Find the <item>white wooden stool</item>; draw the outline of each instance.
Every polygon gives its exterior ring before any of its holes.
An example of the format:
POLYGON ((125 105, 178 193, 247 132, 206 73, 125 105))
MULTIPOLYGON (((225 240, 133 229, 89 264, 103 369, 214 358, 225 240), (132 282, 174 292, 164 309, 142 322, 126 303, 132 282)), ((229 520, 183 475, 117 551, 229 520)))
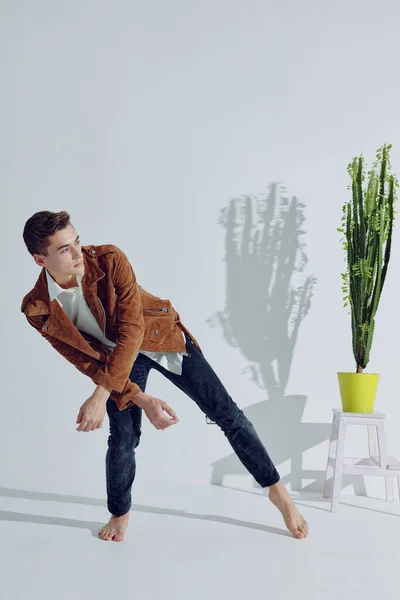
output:
POLYGON ((387 452, 384 425, 385 415, 377 412, 370 414, 344 412, 333 408, 333 418, 323 496, 331 499, 331 511, 336 513, 339 505, 342 482, 342 475, 347 474, 370 475, 379 475, 385 477, 386 493, 386 501, 393 501, 393 478, 397 477, 400 496, 400 462, 394 458, 387 456, 387 452), (345 436, 348 425, 360 425, 367 426, 368 434, 369 458, 361 459, 357 458, 351 459, 345 457, 345 436))

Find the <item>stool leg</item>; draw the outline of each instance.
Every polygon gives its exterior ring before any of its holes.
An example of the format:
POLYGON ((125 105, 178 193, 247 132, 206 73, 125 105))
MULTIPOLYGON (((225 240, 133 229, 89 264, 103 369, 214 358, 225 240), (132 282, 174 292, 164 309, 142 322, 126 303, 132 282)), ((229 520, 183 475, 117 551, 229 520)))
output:
POLYGON ((323 493, 323 497, 327 498, 331 498, 331 492, 333 476, 333 471, 334 471, 332 463, 335 461, 336 450, 337 444, 338 422, 337 413, 334 413, 331 430, 327 463, 327 468, 326 468, 324 488, 323 493))
POLYGON ((368 431, 368 439, 369 453, 369 457, 375 459, 373 460, 379 461, 379 455, 377 435, 377 430, 376 426, 369 426, 367 427, 368 431))
MULTIPOLYGON (((376 426, 377 432, 379 452, 379 463, 381 468, 386 469, 388 465, 388 460, 384 427, 384 423, 383 421, 376 426)), ((393 485, 393 476, 385 476, 386 497, 386 501, 390 502, 394 500, 393 485)))
POLYGON ((337 444, 336 457, 334 469, 333 484, 331 500, 331 512, 336 512, 340 501, 340 497, 342 481, 344 458, 345 435, 347 420, 341 416, 338 420, 338 427, 337 444))

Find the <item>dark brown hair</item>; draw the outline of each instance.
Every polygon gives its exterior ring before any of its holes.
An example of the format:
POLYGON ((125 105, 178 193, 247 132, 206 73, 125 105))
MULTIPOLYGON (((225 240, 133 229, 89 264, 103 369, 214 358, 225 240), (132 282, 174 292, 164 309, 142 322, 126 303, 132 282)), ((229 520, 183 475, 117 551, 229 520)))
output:
POLYGON ((34 214, 25 224, 23 232, 23 238, 27 248, 32 256, 36 253, 47 256, 47 250, 50 243, 49 237, 53 235, 59 230, 63 229, 70 224, 70 215, 65 211, 57 212, 45 211, 41 211, 34 214))

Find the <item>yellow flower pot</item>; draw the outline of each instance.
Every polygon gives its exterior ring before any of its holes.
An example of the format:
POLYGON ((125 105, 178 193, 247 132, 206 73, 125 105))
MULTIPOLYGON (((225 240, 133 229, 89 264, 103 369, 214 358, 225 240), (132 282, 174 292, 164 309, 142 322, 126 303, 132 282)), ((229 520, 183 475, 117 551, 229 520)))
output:
POLYGON ((373 412, 375 399, 380 375, 375 373, 364 373, 338 372, 338 378, 340 390, 343 409, 346 412, 360 413, 369 414, 373 412))

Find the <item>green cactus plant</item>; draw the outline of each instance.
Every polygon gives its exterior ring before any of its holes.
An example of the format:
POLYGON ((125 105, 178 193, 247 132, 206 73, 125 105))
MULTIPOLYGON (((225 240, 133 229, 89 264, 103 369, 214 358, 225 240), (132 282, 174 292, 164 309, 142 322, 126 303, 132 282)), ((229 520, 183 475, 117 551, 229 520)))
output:
POLYGON ((386 278, 391 251, 393 226, 395 222, 398 180, 391 172, 390 151, 392 146, 384 144, 377 152, 375 161, 366 178, 364 160, 363 156, 355 157, 347 167, 351 182, 348 188, 351 192, 351 199, 343 205, 342 227, 337 230, 344 235, 342 242, 346 257, 347 265, 346 272, 341 274, 344 306, 350 306, 353 354, 356 362, 356 372, 361 374, 368 364, 375 326, 375 317, 386 278))

